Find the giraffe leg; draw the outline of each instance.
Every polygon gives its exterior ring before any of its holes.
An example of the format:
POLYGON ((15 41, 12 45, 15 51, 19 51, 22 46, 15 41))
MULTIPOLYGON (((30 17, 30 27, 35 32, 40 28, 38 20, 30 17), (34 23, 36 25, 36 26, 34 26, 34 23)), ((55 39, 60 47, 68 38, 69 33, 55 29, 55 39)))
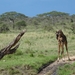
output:
POLYGON ((69 54, 68 50, 67 43, 65 43, 66 50, 67 52, 68 60, 71 60, 69 56, 69 54))
POLYGON ((60 55, 60 43, 58 46, 58 61, 59 63, 60 55))
POLYGON ((64 62, 65 59, 64 58, 64 43, 62 42, 61 44, 62 50, 61 54, 64 62))

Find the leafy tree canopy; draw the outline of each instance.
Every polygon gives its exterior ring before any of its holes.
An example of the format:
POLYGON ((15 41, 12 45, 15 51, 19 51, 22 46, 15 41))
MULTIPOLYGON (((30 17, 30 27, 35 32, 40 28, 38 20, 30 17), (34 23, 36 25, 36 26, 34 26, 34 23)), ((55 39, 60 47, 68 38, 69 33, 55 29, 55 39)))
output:
POLYGON ((29 18, 23 14, 19 13, 12 11, 14 12, 6 12, 1 15, 0 14, 0 18, 1 20, 10 19, 23 18, 29 18))
POLYGON ((56 16, 69 16, 69 14, 67 13, 62 12, 52 11, 53 12, 49 12, 37 15, 38 16, 42 17, 45 16, 46 17, 47 16, 51 17, 56 16))

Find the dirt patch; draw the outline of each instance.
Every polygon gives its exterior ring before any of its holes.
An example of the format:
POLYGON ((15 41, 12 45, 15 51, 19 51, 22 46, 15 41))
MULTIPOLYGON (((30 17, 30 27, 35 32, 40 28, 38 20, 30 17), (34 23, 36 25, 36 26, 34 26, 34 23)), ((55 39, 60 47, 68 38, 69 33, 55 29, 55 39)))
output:
POLYGON ((75 62, 75 56, 70 57, 71 60, 70 61, 66 58, 65 58, 64 62, 61 58, 58 63, 57 60, 42 70, 38 75, 58 75, 57 71, 59 66, 61 66, 65 64, 69 64, 67 63, 71 64, 75 62))

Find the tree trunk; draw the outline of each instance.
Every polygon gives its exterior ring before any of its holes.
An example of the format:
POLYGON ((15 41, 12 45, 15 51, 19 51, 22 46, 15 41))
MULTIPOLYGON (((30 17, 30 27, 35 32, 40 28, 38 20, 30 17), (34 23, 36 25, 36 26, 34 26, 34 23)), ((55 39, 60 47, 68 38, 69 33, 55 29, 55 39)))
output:
POLYGON ((15 53, 18 47, 19 47, 19 44, 17 44, 18 42, 24 34, 26 32, 26 30, 23 31, 21 33, 19 33, 19 35, 9 45, 0 50, 0 59, 2 59, 4 56, 8 54, 12 54, 15 53), (14 46, 16 46, 14 47, 14 46), (16 44, 17 44, 17 45, 16 44), (13 47, 13 48, 12 47, 13 47))

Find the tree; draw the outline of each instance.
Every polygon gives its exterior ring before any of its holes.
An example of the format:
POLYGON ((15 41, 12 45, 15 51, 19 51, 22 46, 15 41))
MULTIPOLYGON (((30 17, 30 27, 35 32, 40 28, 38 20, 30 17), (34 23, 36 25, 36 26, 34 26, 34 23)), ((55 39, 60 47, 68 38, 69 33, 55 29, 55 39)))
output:
POLYGON ((0 50, 0 59, 2 59, 5 55, 10 54, 11 54, 15 53, 17 48, 19 47, 19 43, 18 42, 24 34, 26 31, 27 30, 24 30, 20 33, 19 33, 17 37, 7 46, 0 50), (17 43, 18 43, 18 44, 17 45, 17 43))
POLYGON ((3 24, 1 24, 0 27, 0 33, 9 31, 9 29, 7 25, 3 24))
POLYGON ((20 30, 21 28, 26 27, 26 22, 24 21, 20 21, 16 23, 16 27, 20 30))
POLYGON ((6 12, 1 15, 0 16, 0 21, 1 21, 8 25, 8 24, 11 25, 9 28, 13 28, 14 30, 16 22, 24 20, 25 20, 26 22, 28 17, 21 13, 18 13, 13 11, 11 12, 6 12))

